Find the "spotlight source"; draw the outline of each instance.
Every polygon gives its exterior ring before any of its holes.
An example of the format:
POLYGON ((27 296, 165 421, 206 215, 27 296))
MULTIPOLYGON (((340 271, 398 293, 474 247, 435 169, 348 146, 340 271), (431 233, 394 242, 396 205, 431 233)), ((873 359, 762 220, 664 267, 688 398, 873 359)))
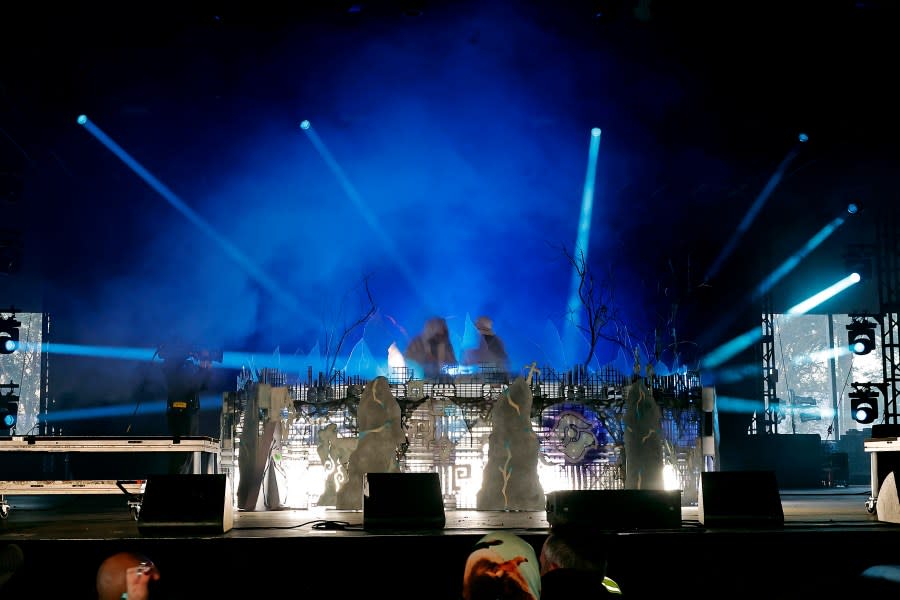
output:
POLYGON ((808 141, 809 139, 808 135, 804 133, 800 133, 798 137, 799 142, 804 143, 808 141))
POLYGON ((7 389, 6 393, 0 395, 0 429, 12 429, 16 424, 18 415, 19 399, 19 395, 14 392, 20 385, 13 383, 7 384, 0 384, 0 389, 7 389))
POLYGON ((11 354, 17 350, 19 346, 20 336, 20 330, 21 322, 15 318, 15 312, 11 312, 9 316, 0 317, 0 354, 11 354))
POLYGON ((300 128, 305 130, 309 129, 311 125, 309 120, 302 120, 300 124, 300 128))
POLYGON ((87 121, 87 116, 83 114, 77 117, 77 123, 80 125, 84 125, 87 121))
POLYGON ((876 341, 876 329, 878 323, 870 319, 868 315, 850 315, 851 323, 846 326, 848 338, 848 343, 853 353, 861 356, 869 354, 875 349, 876 341))
POLYGON ((864 424, 869 424, 875 421, 878 415, 878 400, 879 394, 876 384, 870 383, 852 383, 854 390, 848 394, 851 402, 851 413, 855 421, 864 424))

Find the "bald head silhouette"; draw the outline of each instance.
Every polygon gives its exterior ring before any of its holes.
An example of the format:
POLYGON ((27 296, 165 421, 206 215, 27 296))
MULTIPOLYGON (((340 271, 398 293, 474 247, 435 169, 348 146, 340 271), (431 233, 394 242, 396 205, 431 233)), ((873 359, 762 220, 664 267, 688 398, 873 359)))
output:
POLYGON ((119 600, 123 593, 127 592, 127 585, 126 570, 136 567, 145 561, 151 562, 146 556, 130 552, 120 552, 107 557, 99 566, 96 577, 96 588, 99 600, 119 600))

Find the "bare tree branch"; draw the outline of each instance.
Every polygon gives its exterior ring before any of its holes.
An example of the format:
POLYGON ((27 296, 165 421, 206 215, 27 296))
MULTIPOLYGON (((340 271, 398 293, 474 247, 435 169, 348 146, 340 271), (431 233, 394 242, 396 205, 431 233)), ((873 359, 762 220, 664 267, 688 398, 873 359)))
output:
MULTIPOLYGON (((342 348, 347 339, 355 330, 364 325, 374 316, 377 311, 377 306, 374 301, 369 284, 369 276, 363 277, 363 284, 368 304, 368 309, 349 325, 345 325, 343 330, 338 337, 335 328, 326 328, 325 337, 325 358, 327 365, 327 380, 329 383, 333 382, 337 374, 335 367, 338 358, 342 348), (333 341, 334 343, 334 349, 330 348, 333 341)), ((346 298, 342 299, 340 312, 342 312, 346 298)))
POLYGON ((579 251, 577 256, 562 245, 561 250, 567 261, 574 269, 578 279, 578 296, 581 307, 580 311, 584 316, 586 321, 583 325, 574 313, 570 311, 569 318, 581 332, 587 335, 589 346, 584 362, 585 366, 589 365, 596 351, 598 343, 602 340, 613 342, 628 350, 630 349, 627 336, 622 336, 624 325, 619 318, 617 309, 612 304, 613 296, 611 280, 609 276, 598 282, 589 267, 583 251, 579 251), (615 333, 611 334, 605 331, 610 326, 615 327, 615 333))

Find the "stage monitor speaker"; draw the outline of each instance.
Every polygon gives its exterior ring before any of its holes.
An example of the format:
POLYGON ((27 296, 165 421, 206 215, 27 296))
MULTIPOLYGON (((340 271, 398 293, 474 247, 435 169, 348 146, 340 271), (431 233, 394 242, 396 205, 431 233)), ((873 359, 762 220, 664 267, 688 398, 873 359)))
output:
POLYGON ((879 489, 875 505, 876 509, 876 515, 879 521, 900 524, 900 491, 898 491, 898 484, 895 471, 891 471, 884 479, 879 489))
POLYGON ((435 472, 424 473, 366 473, 363 488, 363 528, 367 530, 402 529, 407 530, 442 529, 445 525, 446 521, 439 474, 435 472))
POLYGON ((781 527, 784 523, 784 515, 776 477, 774 471, 722 471, 701 473, 700 489, 698 500, 698 516, 700 523, 708 527, 781 527))
POLYGON ((138 529, 142 535, 221 534, 233 528, 233 501, 230 483, 226 474, 167 474, 149 476, 146 481, 137 520, 138 529))
POLYGON ((612 531, 642 529, 667 529, 680 528, 682 524, 681 503, 681 490, 564 490, 547 493, 546 507, 548 524, 553 528, 575 527, 600 531, 612 531))

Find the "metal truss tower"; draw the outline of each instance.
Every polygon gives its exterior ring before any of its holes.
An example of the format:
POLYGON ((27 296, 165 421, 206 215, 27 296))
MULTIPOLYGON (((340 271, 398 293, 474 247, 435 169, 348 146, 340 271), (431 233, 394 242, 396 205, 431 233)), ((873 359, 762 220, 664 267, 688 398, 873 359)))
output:
POLYGON ((895 206, 888 209, 887 214, 879 221, 877 235, 877 266, 880 310, 882 318, 881 328, 882 336, 881 343, 883 367, 884 397, 884 423, 892 425, 900 424, 900 414, 898 414, 898 396, 900 396, 900 328, 898 324, 900 309, 900 222, 898 222, 898 210, 895 206))
POLYGON ((763 362, 762 382, 761 380, 763 405, 762 423, 757 419, 756 433, 777 433, 778 417, 780 402, 776 394, 776 387, 778 376, 774 355, 774 315, 772 311, 770 297, 765 296, 761 326, 761 350, 763 362))

